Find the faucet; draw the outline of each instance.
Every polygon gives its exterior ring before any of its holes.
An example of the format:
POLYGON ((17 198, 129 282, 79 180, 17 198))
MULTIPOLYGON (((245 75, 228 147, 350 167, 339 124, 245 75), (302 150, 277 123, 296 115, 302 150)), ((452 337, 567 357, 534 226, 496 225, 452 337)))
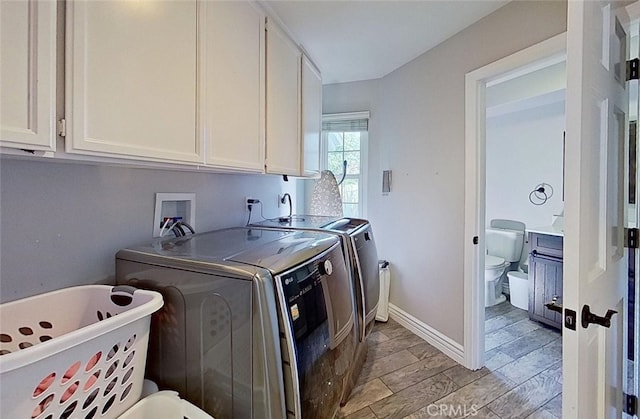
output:
POLYGON ((289 222, 292 218, 292 201, 291 197, 289 193, 286 193, 281 197, 280 202, 283 204, 285 204, 285 202, 288 198, 289 208, 289 215, 287 219, 289 222))

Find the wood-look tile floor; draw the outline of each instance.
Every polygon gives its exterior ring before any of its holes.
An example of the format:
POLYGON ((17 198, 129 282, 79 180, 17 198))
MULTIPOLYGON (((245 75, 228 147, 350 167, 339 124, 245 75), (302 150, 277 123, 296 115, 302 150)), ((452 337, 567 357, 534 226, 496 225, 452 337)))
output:
POLYGON ((457 418, 461 417, 503 419, 520 418, 543 419, 561 418, 562 369, 561 364, 561 336, 559 332, 529 320, 527 312, 516 308, 507 302, 485 309, 485 332, 486 366, 476 372, 466 369, 420 338, 391 319, 386 323, 377 323, 370 337, 368 355, 357 385, 348 402, 340 411, 340 417, 349 419, 426 418, 457 418))

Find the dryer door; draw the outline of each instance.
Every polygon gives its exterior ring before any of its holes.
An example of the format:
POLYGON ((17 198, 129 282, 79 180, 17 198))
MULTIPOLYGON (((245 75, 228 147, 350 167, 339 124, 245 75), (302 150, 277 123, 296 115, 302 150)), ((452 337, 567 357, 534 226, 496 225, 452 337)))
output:
POLYGON ((338 411, 345 379, 354 356, 355 344, 357 340, 354 324, 353 300, 349 276, 340 246, 336 244, 328 251, 301 266, 277 276, 276 283, 279 299, 280 311, 284 320, 281 325, 285 339, 282 350, 284 358, 285 380, 287 399, 287 409, 294 417, 315 418, 321 419, 334 416, 338 411))

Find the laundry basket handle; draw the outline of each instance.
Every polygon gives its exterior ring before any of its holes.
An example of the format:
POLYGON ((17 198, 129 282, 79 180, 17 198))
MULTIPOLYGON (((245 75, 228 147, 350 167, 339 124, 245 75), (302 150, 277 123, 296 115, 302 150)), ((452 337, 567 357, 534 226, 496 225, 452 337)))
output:
POLYGON ((137 288, 127 285, 120 285, 112 287, 110 298, 113 303, 119 306, 126 306, 130 304, 133 300, 133 295, 137 288))

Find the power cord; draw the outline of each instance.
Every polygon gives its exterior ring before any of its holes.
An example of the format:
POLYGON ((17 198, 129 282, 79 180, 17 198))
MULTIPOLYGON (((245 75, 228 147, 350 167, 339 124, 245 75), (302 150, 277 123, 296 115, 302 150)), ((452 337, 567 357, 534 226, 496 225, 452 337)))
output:
POLYGON ((259 205, 260 207, 260 216, 262 220, 266 220, 266 219, 263 215, 263 208, 262 203, 260 200, 256 199, 248 199, 247 202, 247 208, 249 212, 249 213, 246 225, 248 226, 251 224, 250 220, 251 220, 253 205, 259 205))

